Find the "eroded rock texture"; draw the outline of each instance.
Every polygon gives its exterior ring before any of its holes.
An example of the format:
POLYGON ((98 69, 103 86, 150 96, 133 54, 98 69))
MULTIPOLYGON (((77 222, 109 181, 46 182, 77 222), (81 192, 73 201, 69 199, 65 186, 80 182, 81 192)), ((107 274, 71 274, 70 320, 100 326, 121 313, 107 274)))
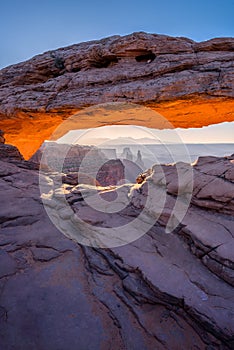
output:
MULTIPOLYGON (((41 54, 25 62, 5 68, 0 73, 0 106, 1 128, 6 131, 7 142, 16 145, 27 158, 33 154, 44 140, 49 138, 52 132, 64 119, 84 107, 107 102, 128 102, 144 104, 158 111, 177 127, 199 127, 210 124, 225 121, 233 121, 233 56, 234 38, 219 38, 200 43, 184 38, 175 38, 161 35, 141 33, 134 33, 123 37, 115 36, 101 40, 78 44, 41 54)), ((82 119, 78 128, 87 128, 110 124, 132 124, 132 121, 125 118, 107 118, 103 115, 93 117, 89 115, 82 119)), ((155 127, 154 120, 148 119, 145 114, 138 120, 134 120, 134 124, 155 127)))
POLYGON ((0 159, 11 160, 17 160, 19 161, 24 159, 23 157, 17 148, 17 147, 8 144, 0 143, 0 159))
MULTIPOLYGON (((51 349, 140 349, 232 349, 234 345, 233 252, 234 223, 233 219, 234 177, 233 169, 234 156, 225 158, 201 158, 194 167, 195 185, 191 205, 180 226, 173 233, 165 234, 167 213, 177 191, 177 183, 173 166, 165 166, 168 201, 166 211, 148 233, 135 242, 119 248, 105 249, 85 247, 67 238, 54 227, 47 215, 41 201, 38 184, 38 171, 33 169, 30 162, 0 159, 0 185, 1 195, 0 218, 0 343, 3 350, 51 349)), ((63 184, 61 189, 68 192, 68 201, 75 212, 86 208, 87 220, 94 225, 112 225, 117 222, 122 225, 138 214, 144 201, 145 189, 149 180, 154 186, 151 195, 156 195, 160 181, 155 166, 149 171, 145 180, 134 189, 131 205, 123 213, 97 217, 84 203, 81 193, 92 196, 92 188, 63 184)), ((47 200, 56 202, 60 218, 65 223, 69 218, 60 203, 60 197, 57 191, 47 200)), ((132 185, 120 187, 131 192, 132 185)), ((115 193, 114 188, 100 192, 115 193)), ((57 176, 51 173, 50 177, 57 176)))

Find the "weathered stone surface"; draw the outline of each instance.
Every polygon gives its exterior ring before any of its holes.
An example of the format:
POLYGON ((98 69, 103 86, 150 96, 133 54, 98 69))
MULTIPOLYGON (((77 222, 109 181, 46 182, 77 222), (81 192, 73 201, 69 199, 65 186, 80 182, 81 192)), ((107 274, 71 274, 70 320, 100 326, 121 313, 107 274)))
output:
MULTIPOLYGON (((223 207, 210 207, 210 198, 205 204, 197 194, 202 183, 196 179, 204 179, 204 196, 209 197, 212 190, 208 186, 219 179, 230 184, 229 193, 233 185, 233 157, 225 158, 201 158, 194 167, 195 186, 192 204, 178 229, 169 234, 165 234, 166 212, 149 232, 135 242, 119 248, 105 249, 84 247, 67 238, 55 228, 49 219, 41 202, 38 184, 38 172, 25 162, 0 161, 0 187, 1 195, 0 218, 0 343, 3 350, 54 349, 173 349, 232 349, 234 345, 234 325, 233 272, 234 264, 233 247, 234 225, 231 201, 224 186, 220 186, 221 191, 214 196, 213 200, 218 202, 221 197, 226 209, 224 214, 223 207)), ((69 195, 67 197, 74 211, 84 208, 91 224, 102 225, 124 224, 140 211, 140 203, 144 204, 145 187, 150 180, 155 187, 151 194, 157 200, 157 183, 160 179, 155 166, 133 193, 131 205, 119 214, 97 216, 82 200, 82 194, 92 196, 92 188, 67 185, 63 185, 69 195)), ((164 167, 168 192, 168 211, 173 203, 177 184, 173 166, 164 167)), ((53 198, 59 204, 61 198, 58 190, 53 198)), ((60 212, 61 217, 64 222, 70 218, 60 212)), ((132 185, 125 186, 126 191, 132 191, 132 185)), ((115 194, 116 190, 113 188, 108 191, 115 194)))
POLYGON ((234 174, 233 157, 227 158, 225 160, 214 157, 204 157, 204 161, 201 157, 194 168, 196 172, 195 177, 195 185, 194 194, 192 202, 197 205, 203 207, 216 210, 224 213, 234 215, 234 174))
MULTIPOLYGON (((233 156, 222 158, 211 156, 199 157, 193 168, 194 185, 193 192, 192 203, 205 209, 214 210, 218 212, 233 215, 234 213, 234 158, 233 156)), ((170 194, 176 195, 178 191, 178 176, 176 167, 166 166, 162 166, 167 179, 167 188, 170 194)), ((155 174, 156 172, 156 166, 155 168, 155 174)))
POLYGON ((14 160, 19 161, 23 160, 23 157, 17 148, 17 147, 8 144, 0 143, 0 159, 3 160, 14 160))
POLYGON ((185 38, 176 38, 160 35, 141 33, 134 33, 125 37, 116 36, 93 42, 84 43, 52 51, 36 56, 28 61, 1 70, 1 92, 5 99, 1 106, 1 113, 9 115, 16 110, 15 108, 32 111, 77 108, 98 103, 127 99, 132 102, 141 102, 160 101, 184 97, 192 94, 228 97, 233 97, 233 89, 231 83, 230 76, 233 72, 233 53, 234 39, 229 38, 215 39, 202 43, 197 43, 185 38), (11 86, 14 93, 10 100, 8 96, 11 86), (17 104, 13 101, 18 98, 17 104))
MULTIPOLYGON (((123 37, 115 36, 98 41, 87 42, 44 53, 22 63, 5 68, 0 71, 0 112, 1 122, 0 127, 6 131, 6 142, 17 145, 25 157, 29 157, 38 149, 40 145, 65 118, 87 106, 108 102, 129 102, 143 104, 152 108, 163 115, 177 127, 199 127, 214 123, 234 120, 233 109, 234 104, 233 99, 233 38, 219 38, 200 43, 184 38, 177 38, 161 35, 141 33, 134 33, 123 37)), ((86 128, 109 124, 113 124, 113 120, 107 120, 103 114, 94 118, 89 117, 82 119, 79 128, 86 128)), ((135 122, 139 125, 154 127, 154 122, 143 115, 140 120, 135 122)), ((129 124, 128 120, 123 118, 119 120, 114 119, 115 123, 129 124)))

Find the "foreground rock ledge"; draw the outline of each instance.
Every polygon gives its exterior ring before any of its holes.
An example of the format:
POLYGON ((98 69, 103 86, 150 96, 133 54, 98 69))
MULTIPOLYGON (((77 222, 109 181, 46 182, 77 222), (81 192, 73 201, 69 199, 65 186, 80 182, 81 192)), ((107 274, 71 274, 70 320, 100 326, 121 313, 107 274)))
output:
MULTIPOLYGON (((140 33, 134 33, 123 37, 115 36, 101 40, 78 44, 41 54, 27 61, 0 70, 0 128, 6 131, 6 141, 19 147, 24 156, 28 158, 38 149, 40 145, 65 118, 85 107, 107 102, 127 102, 144 104, 156 110, 168 119, 176 127, 199 127, 210 124, 234 120, 233 83, 233 62, 234 38, 219 38, 200 43, 195 42, 186 38, 175 38, 163 35, 140 33)), ((82 119, 81 128, 86 128, 114 123, 102 117, 82 119)), ((139 125, 154 127, 154 122, 143 117, 138 121, 134 121, 139 125)), ((132 124, 132 121, 114 120, 118 124, 132 124)))
MULTIPOLYGON (((233 240, 234 232, 233 209, 234 174, 233 169, 234 157, 218 158, 213 157, 201 158, 194 167, 195 177, 195 188, 191 206, 181 225, 174 233, 165 234, 164 229, 167 213, 161 217, 160 221, 145 235, 140 239, 123 247, 111 249, 95 249, 82 246, 65 237, 52 225, 42 205, 38 185, 38 171, 33 169, 33 163, 22 161, 20 155, 12 157, 13 151, 9 155, 0 161, 0 184, 1 196, 0 219, 1 226, 0 237, 0 342, 3 350, 60 349, 187 349, 233 349, 234 343, 233 254, 233 240)), ((144 187, 147 183, 147 178, 135 193, 132 207, 118 220, 127 220, 130 216, 137 215, 140 205, 144 200, 144 187)), ((173 167, 166 167, 168 192, 168 197, 173 199, 176 191, 176 184, 173 167)), ((70 203, 78 211, 83 202, 73 200, 80 194, 70 185, 70 203)), ((157 179, 152 171, 150 180, 156 183, 157 179)), ((109 224, 103 216, 102 225, 109 224)), ((59 204, 58 192, 55 198, 59 204)), ((65 221, 66 215, 60 212, 65 221)), ((93 217, 94 226, 97 218, 93 217)))

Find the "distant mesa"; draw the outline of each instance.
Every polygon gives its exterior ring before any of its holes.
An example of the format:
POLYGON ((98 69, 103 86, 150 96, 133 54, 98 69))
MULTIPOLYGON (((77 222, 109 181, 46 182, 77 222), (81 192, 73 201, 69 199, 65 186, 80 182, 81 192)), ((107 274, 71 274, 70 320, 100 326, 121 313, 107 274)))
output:
POLYGON ((73 185, 81 183, 93 185, 109 186, 113 185, 113 186, 124 182, 125 174, 124 164, 118 159, 110 159, 106 157, 102 150, 92 146, 69 145, 63 144, 59 144, 55 142, 48 142, 43 144, 41 148, 31 157, 30 161, 40 165, 41 168, 51 172, 55 171, 63 173, 63 182, 69 184, 73 184, 73 185))
POLYGON ((130 161, 134 160, 133 159, 133 155, 131 151, 130 147, 124 147, 123 151, 120 157, 124 159, 126 159, 130 161))
POLYGON ((124 147, 122 154, 120 155, 120 159, 117 158, 116 149, 100 149, 93 146, 70 145, 55 143, 57 142, 48 142, 43 144, 41 148, 31 157, 30 161, 37 164, 40 164, 41 169, 52 171, 63 172, 63 182, 69 184, 74 184, 83 183, 92 185, 113 186, 127 182, 135 183, 137 175, 145 170, 145 169, 140 150, 138 150, 136 155, 134 155, 129 147, 124 147))
POLYGON ((142 156, 140 150, 139 151, 138 149, 136 162, 143 170, 145 166, 143 160, 142 161, 142 156))
POLYGON ((109 159, 116 159, 117 157, 116 149, 114 148, 101 148, 102 153, 109 159))
POLYGON ((135 183, 136 179, 140 173, 144 171, 145 170, 145 166, 143 161, 142 160, 141 153, 139 149, 137 152, 137 156, 133 155, 132 151, 131 151, 130 147, 125 147, 120 157, 121 160, 124 165, 125 169, 125 175, 126 181, 131 183, 135 183))
POLYGON ((136 181, 137 176, 145 169, 142 169, 139 165, 132 161, 127 159, 121 159, 122 162, 125 168, 125 176, 126 182, 133 183, 137 182, 136 181))

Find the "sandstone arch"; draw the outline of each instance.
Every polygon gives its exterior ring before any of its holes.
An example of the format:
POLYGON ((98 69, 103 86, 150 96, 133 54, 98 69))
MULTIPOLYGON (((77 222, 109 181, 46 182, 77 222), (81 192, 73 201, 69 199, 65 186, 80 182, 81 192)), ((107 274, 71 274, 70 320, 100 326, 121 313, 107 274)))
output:
MULTIPOLYGON (((136 103, 149 107, 163 115, 176 127, 199 127, 215 123, 234 120, 233 67, 234 38, 219 38, 200 43, 184 38, 175 38, 163 35, 149 34, 140 32, 122 37, 115 36, 97 41, 78 44, 39 55, 25 62, 8 67, 0 71, 0 129, 5 131, 6 142, 17 146, 25 157, 29 158, 38 148, 43 141, 49 138, 51 134, 62 121, 85 107, 107 102, 127 102, 136 103), (147 60, 149 54, 153 61, 147 65, 147 60), (137 62, 136 57, 141 59, 137 62)), ((132 124, 155 127, 154 120, 149 120, 142 115, 140 119, 131 120, 113 117, 107 119, 104 114, 95 119, 90 115, 80 119, 80 128, 85 128, 116 124, 132 124)))

